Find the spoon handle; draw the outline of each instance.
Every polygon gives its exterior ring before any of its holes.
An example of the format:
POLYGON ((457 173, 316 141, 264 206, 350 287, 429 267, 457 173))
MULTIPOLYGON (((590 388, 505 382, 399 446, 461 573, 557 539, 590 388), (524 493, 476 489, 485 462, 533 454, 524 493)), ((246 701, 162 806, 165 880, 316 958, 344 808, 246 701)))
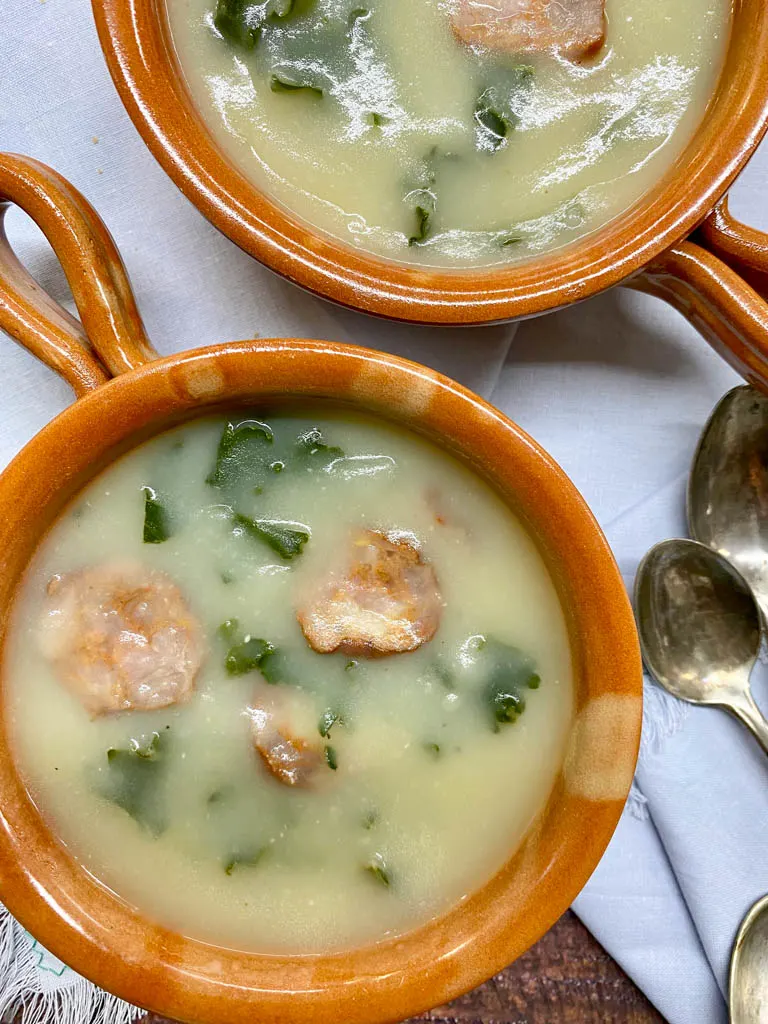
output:
POLYGON ((742 722, 748 727, 766 754, 768 754, 768 721, 758 707, 748 690, 738 701, 730 704, 728 709, 742 722))

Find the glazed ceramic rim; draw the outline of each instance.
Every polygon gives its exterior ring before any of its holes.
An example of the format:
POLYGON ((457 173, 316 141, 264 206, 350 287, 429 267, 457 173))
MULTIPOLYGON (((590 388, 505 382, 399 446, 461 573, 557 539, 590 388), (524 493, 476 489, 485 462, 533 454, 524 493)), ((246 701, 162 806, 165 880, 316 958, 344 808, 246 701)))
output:
POLYGON ((165 358, 119 377, 74 403, 35 437, 0 476, 0 546, 8 553, 0 584, 0 617, 3 644, 16 585, 45 530, 75 493, 118 454, 172 424, 211 410, 287 397, 341 401, 397 421, 428 436, 487 476, 527 525, 542 551, 566 611, 576 679, 576 711, 563 766, 547 805, 517 852, 489 883, 443 917, 397 939, 345 953, 316 956, 266 956, 227 951, 177 935, 148 922, 81 870, 52 837, 21 785, 10 753, 4 706, 0 712, 6 742, 0 748, 0 897, 9 910, 45 947, 99 986, 163 1015, 200 1024, 243 1024, 256 1018, 265 1024, 370 1024, 401 1019, 448 1000, 486 980, 532 945, 570 905, 598 862, 616 826, 632 780, 640 737, 642 681, 638 645, 629 601, 611 552, 586 504, 563 472, 524 432, 487 403, 443 376, 404 360, 350 346, 282 339, 234 343, 165 358))
POLYGON ((768 52, 768 6, 761 0, 737 0, 725 65, 714 96, 694 138, 654 189, 635 205, 600 230, 556 252, 505 270, 453 271, 414 268, 360 252, 308 225, 262 194, 228 160, 201 121, 186 85, 170 39, 164 0, 92 0, 99 36, 112 77, 127 110, 151 152, 180 189, 220 231, 270 269, 308 290, 345 306, 396 320, 447 325, 491 323, 535 315, 586 298, 627 278, 698 226, 733 180, 768 129, 768 73, 757 55, 768 52))

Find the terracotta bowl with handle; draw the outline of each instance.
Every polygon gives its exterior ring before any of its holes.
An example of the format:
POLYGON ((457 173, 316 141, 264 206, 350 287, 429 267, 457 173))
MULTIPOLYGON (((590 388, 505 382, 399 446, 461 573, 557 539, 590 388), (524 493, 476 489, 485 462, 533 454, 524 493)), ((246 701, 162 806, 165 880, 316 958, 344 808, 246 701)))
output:
POLYGON ((699 129, 667 173, 632 207, 599 230, 559 250, 503 269, 444 271, 408 266, 352 248, 296 218, 250 182, 218 145, 195 106, 174 50, 164 0, 92 0, 99 36, 113 80, 131 118, 153 154, 183 192, 216 227, 263 264, 306 289, 348 307, 392 319, 425 324, 485 324, 535 316, 587 298, 618 283, 662 297, 679 309, 747 381, 768 388, 768 237, 733 220, 722 197, 757 146, 768 125, 768 6, 764 0, 734 0, 730 38, 720 79, 699 129))
POLYGON ((487 884, 445 915, 403 936, 342 953, 322 955, 260 955, 217 947, 171 932, 152 919, 151 908, 135 909, 96 881, 57 840, 26 791, 15 764, 2 698, 0 713, 0 900, 43 945, 81 974, 117 995, 164 1015, 198 1024, 366 1024, 399 1020, 449 999, 487 979, 533 944, 568 907, 597 864, 615 828, 633 776, 641 725, 641 667, 632 613, 619 572, 597 524, 573 485, 536 443, 490 405, 449 379, 411 362, 353 346, 294 339, 240 341, 160 358, 147 340, 121 259, 106 229, 86 200, 54 171, 28 158, 0 154, 0 213, 15 203, 34 219, 50 241, 66 273, 81 318, 78 322, 43 293, 17 260, 0 228, 0 327, 63 376, 73 387, 77 401, 42 430, 0 475, 0 699, 9 616, 17 586, 46 529, 79 490, 122 453, 169 426, 215 409, 292 398, 340 401, 401 423, 444 447, 487 479, 525 524, 540 549, 554 581, 568 622, 575 682, 575 711, 559 774, 547 802, 522 843, 487 884))

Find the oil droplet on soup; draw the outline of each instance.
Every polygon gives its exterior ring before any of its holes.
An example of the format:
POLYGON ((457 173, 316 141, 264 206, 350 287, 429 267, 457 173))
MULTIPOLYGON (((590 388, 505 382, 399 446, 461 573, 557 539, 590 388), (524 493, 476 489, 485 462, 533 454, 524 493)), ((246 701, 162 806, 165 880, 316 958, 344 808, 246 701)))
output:
POLYGON ((252 180, 297 215, 351 245, 404 262, 442 266, 499 266, 573 242, 626 210, 666 173, 700 123, 720 72, 729 32, 731 3, 718 0, 529 0, 523 19, 518 0, 218 0, 167 0, 174 45, 196 104, 219 145, 252 180))
POLYGON ((548 798, 563 760, 573 707, 570 655, 564 619, 550 578, 532 540, 494 492, 467 468, 423 439, 385 422, 326 406, 199 419, 159 436, 123 456, 82 491, 43 541, 20 588, 5 656, 9 719, 16 760, 32 796, 55 831, 87 869, 154 920, 205 940, 258 951, 318 951, 350 947, 408 930, 445 911, 485 883, 512 854, 548 798))

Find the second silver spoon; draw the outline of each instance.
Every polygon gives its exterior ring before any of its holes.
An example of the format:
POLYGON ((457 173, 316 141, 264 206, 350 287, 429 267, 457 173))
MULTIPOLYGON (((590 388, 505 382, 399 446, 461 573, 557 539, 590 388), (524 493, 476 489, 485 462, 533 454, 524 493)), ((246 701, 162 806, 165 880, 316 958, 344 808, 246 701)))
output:
POLYGON ((732 390, 719 402, 702 434, 693 463, 688 486, 688 517, 691 536, 727 557, 750 584, 768 622, 768 397, 746 385, 732 390))
POLYGON ((718 706, 731 712, 750 729, 768 754, 768 722, 757 707, 751 693, 749 679, 759 651, 761 634, 759 610, 748 584, 726 559, 705 545, 692 540, 667 540, 650 550, 639 567, 635 587, 636 612, 643 655, 647 667, 661 685, 674 695, 691 703, 718 706))

